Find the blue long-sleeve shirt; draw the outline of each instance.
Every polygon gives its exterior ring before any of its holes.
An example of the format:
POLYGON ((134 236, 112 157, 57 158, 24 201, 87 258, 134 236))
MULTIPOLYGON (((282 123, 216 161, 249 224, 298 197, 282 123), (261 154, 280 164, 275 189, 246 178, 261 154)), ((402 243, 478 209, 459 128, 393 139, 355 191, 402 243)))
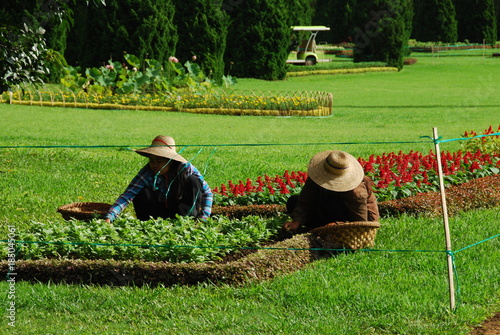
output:
MULTIPOLYGON (((147 163, 132 180, 124 192, 119 197, 111 207, 105 217, 110 219, 112 221, 124 210, 141 190, 145 188, 158 189, 162 198, 161 200, 165 200, 167 193, 167 184, 165 178, 157 178, 155 181, 155 174, 147 163)), ((188 175, 186 176, 194 175, 200 180, 202 187, 202 212, 198 217, 201 219, 206 219, 210 216, 213 200, 213 193, 201 174, 191 163, 188 162, 183 164, 182 171, 188 175)))

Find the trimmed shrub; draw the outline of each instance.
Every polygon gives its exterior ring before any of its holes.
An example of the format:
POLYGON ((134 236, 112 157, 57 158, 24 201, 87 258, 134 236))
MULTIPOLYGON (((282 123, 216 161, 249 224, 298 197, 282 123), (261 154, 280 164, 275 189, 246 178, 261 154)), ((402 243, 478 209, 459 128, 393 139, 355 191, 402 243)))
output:
POLYGON ((322 36, 326 36, 331 43, 351 42, 352 38, 352 30, 354 23, 356 0, 316 0, 316 9, 313 21, 316 24, 328 26, 331 28, 330 31, 324 32, 322 36))
POLYGON ((413 23, 412 38, 421 41, 438 41, 446 43, 453 43, 457 42, 458 35, 457 32, 457 24, 455 7, 452 0, 414 0, 415 15, 413 23))
POLYGON ((412 10, 411 1, 405 0, 392 1, 384 0, 373 1, 371 0, 362 0, 357 3, 356 29, 354 27, 354 62, 369 62, 378 61, 387 63, 388 66, 395 67, 401 70, 403 67, 405 52, 405 47, 407 43, 411 29, 411 22, 412 10))
POLYGON ((283 0, 248 0, 239 4, 238 9, 227 12, 231 15, 232 22, 229 29, 226 52, 225 56, 227 73, 242 78, 256 78, 268 80, 282 80, 286 75, 286 61, 289 55, 290 29, 284 8, 287 2, 283 0))
POLYGON ((467 41, 475 43, 483 43, 484 40, 488 44, 492 45, 496 43, 498 37, 497 32, 497 20, 495 11, 494 0, 455 0, 455 5, 458 23, 458 39, 461 41, 467 41))
POLYGON ((224 74, 224 62, 223 58, 226 48, 226 41, 228 32, 229 18, 227 14, 221 9, 223 2, 215 3, 210 0, 197 0, 195 1, 180 1, 176 2, 175 23, 179 32, 182 32, 180 41, 177 45, 176 52, 176 56, 182 63, 196 59, 200 64, 202 71, 220 83, 224 74))
POLYGON ((87 6, 86 1, 77 1, 71 5, 74 15, 74 24, 68 35, 65 56, 69 64, 80 66, 84 68, 91 67, 97 67, 104 64, 110 58, 119 62, 123 62, 123 53, 135 54, 140 59, 155 59, 162 63, 175 54, 175 49, 178 39, 177 30, 173 23, 175 9, 172 1, 132 0, 106 0, 106 6, 97 8, 93 6, 87 6))

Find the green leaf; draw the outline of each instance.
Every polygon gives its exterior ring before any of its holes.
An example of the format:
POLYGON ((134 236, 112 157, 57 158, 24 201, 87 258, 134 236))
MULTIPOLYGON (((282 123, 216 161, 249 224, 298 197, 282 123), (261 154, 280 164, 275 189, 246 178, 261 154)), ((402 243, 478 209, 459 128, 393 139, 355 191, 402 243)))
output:
POLYGON ((97 81, 102 74, 100 70, 94 67, 92 68, 90 68, 85 71, 86 75, 93 79, 97 81))
POLYGON ((125 54, 125 56, 124 57, 128 64, 138 69, 140 68, 140 62, 139 58, 134 55, 130 54, 125 54))

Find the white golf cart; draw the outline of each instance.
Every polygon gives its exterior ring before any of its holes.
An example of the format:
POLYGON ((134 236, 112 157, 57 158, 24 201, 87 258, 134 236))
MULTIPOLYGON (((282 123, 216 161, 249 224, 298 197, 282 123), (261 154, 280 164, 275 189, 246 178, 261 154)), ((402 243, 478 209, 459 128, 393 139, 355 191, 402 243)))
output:
POLYGON ((316 37, 319 31, 329 31, 331 28, 324 26, 292 26, 291 29, 295 32, 303 32, 301 31, 311 32, 311 33, 308 39, 305 39, 300 42, 296 51, 296 59, 293 57, 288 59, 286 63, 290 64, 314 65, 318 62, 327 62, 330 60, 325 58, 325 55, 323 51, 318 51, 316 45, 316 37))

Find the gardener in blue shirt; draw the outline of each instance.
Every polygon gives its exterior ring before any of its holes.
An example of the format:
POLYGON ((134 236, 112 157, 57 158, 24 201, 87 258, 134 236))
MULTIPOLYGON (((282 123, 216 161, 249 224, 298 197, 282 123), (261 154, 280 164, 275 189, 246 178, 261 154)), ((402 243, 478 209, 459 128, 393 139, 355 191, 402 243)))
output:
POLYGON ((138 172, 124 192, 111 207, 105 217, 106 222, 112 222, 124 209, 132 201, 138 219, 144 221, 153 218, 173 218, 177 215, 194 217, 205 220, 210 216, 213 198, 212 191, 199 171, 175 150, 175 140, 169 136, 158 135, 152 142, 151 146, 143 149, 135 150, 138 154, 149 158, 149 162, 138 172))

